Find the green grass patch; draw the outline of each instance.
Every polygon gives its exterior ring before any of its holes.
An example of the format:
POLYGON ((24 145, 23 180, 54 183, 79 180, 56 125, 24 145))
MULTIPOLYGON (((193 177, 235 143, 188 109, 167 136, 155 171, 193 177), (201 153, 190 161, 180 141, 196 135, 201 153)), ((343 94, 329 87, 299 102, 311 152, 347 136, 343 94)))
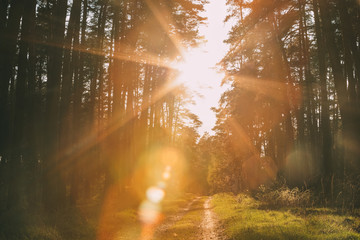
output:
POLYGON ((229 194, 218 194, 213 197, 212 202, 215 212, 226 229, 225 232, 230 239, 320 239, 360 239, 360 235, 357 231, 357 226, 359 226, 359 219, 353 216, 345 215, 336 215, 331 209, 307 209, 307 211, 300 211, 295 209, 287 208, 275 210, 264 209, 261 202, 257 201, 249 196, 243 194, 236 196, 229 194))

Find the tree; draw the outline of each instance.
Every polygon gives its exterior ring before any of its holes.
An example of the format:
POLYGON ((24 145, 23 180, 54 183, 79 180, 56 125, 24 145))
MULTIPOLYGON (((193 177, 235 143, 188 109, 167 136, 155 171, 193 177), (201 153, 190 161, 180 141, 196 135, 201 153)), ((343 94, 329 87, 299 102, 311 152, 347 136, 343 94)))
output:
MULTIPOLYGON (((280 0, 268 1, 255 0, 251 1, 229 1, 228 5, 232 8, 227 19, 234 18, 237 22, 230 33, 227 42, 230 46, 230 50, 221 63, 228 74, 226 80, 232 84, 232 88, 223 95, 221 105, 216 111, 218 115, 216 130, 219 138, 229 140, 229 146, 236 145, 230 152, 238 154, 243 159, 252 154, 271 157, 277 165, 280 174, 284 176, 290 184, 299 185, 305 182, 309 185, 321 190, 330 201, 336 193, 341 191, 341 187, 334 189, 335 185, 354 172, 358 161, 354 153, 355 146, 359 146, 358 135, 358 120, 357 87, 357 57, 358 52, 355 48, 356 23, 349 20, 356 19, 354 12, 359 7, 352 1, 308 1, 280 0), (335 141, 334 135, 340 132, 344 139, 335 141), (341 147, 345 145, 345 165, 343 159, 341 147), (237 145, 238 139, 243 139, 242 144, 237 145), (327 59, 326 48, 329 54, 327 59)), ((231 161, 236 162, 237 157, 231 156, 231 161)))

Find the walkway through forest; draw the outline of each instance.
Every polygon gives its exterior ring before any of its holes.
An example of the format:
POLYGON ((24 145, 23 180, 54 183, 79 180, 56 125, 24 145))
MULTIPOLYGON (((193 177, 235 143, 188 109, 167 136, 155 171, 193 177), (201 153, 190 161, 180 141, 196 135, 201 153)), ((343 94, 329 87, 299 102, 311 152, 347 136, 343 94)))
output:
POLYGON ((201 226, 200 238, 198 239, 209 240, 221 240, 225 239, 224 232, 223 234, 223 229, 219 223, 211 207, 211 197, 208 197, 205 202, 204 205, 204 213, 203 220, 201 226))
POLYGON ((196 197, 184 208, 179 212, 171 216, 166 220, 158 227, 155 239, 163 239, 163 236, 171 236, 175 239, 183 239, 184 236, 187 239, 217 240, 221 240, 225 239, 222 233, 220 225, 211 207, 211 197, 196 197))
POLYGON ((155 239, 164 239, 165 236, 170 237, 170 236, 174 239, 190 239, 213 240, 221 240, 225 239, 222 232, 222 229, 211 207, 211 197, 197 197, 188 203, 186 207, 179 212, 169 217, 158 227, 155 235, 155 239))
POLYGON ((222 240, 226 239, 224 235, 223 230, 212 209, 211 204, 211 197, 195 197, 182 208, 178 211, 166 217, 163 222, 159 224, 151 234, 151 231, 141 237, 142 240, 146 240, 155 239, 159 240, 166 239, 175 239, 198 240, 222 240))

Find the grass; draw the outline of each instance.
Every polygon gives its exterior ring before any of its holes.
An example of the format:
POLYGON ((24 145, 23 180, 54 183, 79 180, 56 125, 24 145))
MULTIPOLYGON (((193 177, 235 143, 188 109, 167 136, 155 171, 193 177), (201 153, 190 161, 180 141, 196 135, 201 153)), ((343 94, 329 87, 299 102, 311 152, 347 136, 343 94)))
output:
MULTIPOLYGON (((191 194, 186 194, 179 196, 173 196, 165 199, 162 205, 162 216, 160 221, 147 229, 138 221, 137 216, 131 222, 129 217, 122 225, 118 225, 118 231, 112 239, 142 239, 140 235, 144 234, 148 236, 143 239, 155 239, 159 240, 178 239, 197 239, 194 234, 198 229, 202 218, 201 211, 204 199, 200 199, 193 203, 191 210, 182 215, 181 213, 183 210, 195 196, 191 194), (160 224, 164 224, 168 226, 167 230, 158 232, 154 231, 160 224), (178 215, 182 217, 173 222, 171 218, 168 218, 173 215, 178 215)), ((124 214, 121 212, 117 214, 124 214)))
MULTIPOLYGON (((159 223, 167 221, 167 217, 180 211, 181 208, 185 207, 192 198, 195 196, 191 194, 185 194, 181 195, 167 197, 161 205, 161 217, 160 221, 153 226, 151 226, 151 229, 146 229, 145 228, 138 219, 137 209, 129 209, 118 212, 116 215, 121 216, 122 220, 114 220, 106 224, 109 228, 116 229, 116 233, 111 235, 112 230, 108 231, 110 232, 109 237, 103 237, 103 239, 127 239, 131 240, 136 239, 141 239, 141 235, 145 230, 147 235, 157 234, 153 232, 154 226, 157 227, 159 223)), ((168 237, 170 234, 173 238, 175 232, 170 232, 172 233, 157 235, 155 239, 169 239, 168 237)), ((148 239, 153 239, 152 237, 148 239)))
POLYGON ((229 194, 218 194, 213 197, 212 202, 215 212, 226 229, 225 232, 230 239, 317 239, 360 239, 360 235, 357 231, 360 225, 360 219, 356 217, 348 215, 337 215, 332 209, 323 209, 309 208, 304 211, 294 208, 285 208, 274 210, 263 208, 263 203, 243 194, 236 196, 229 194))
MULTIPOLYGON (((109 206, 105 207, 98 201, 85 201, 80 203, 76 209, 70 209, 60 212, 55 212, 49 216, 38 211, 13 210, 0 212, 0 240, 88 240, 95 239, 104 240, 127 239, 131 240, 139 238, 144 228, 138 217, 138 208, 121 209, 117 201, 113 201, 109 206)), ((168 221, 167 217, 180 212, 195 196, 192 194, 179 194, 166 197, 160 207, 162 219, 162 223, 168 221)), ((199 221, 198 211, 189 211, 181 220, 172 225, 167 233, 159 235, 156 239, 174 239, 174 235, 184 236, 187 230, 189 235, 194 231, 193 223, 199 221)), ((201 200, 193 207, 198 208, 197 204, 202 204, 201 200)), ((191 239, 186 237, 185 239, 191 239)))
MULTIPOLYGON (((336 209, 295 207, 286 205, 281 208, 270 208, 266 202, 255 199, 247 195, 218 194, 213 196, 211 204, 221 223, 225 229, 225 233, 229 239, 320 239, 360 239, 360 220, 359 215, 341 214, 336 209)), ((0 240, 64 240, 68 239, 81 240, 97 239, 101 240, 132 239, 139 239, 146 229, 138 219, 138 210, 134 208, 120 210, 111 205, 106 217, 101 206, 84 204, 78 208, 54 214, 48 217, 35 212, 2 212, 0 216, 0 240)), ((151 227, 149 232, 145 232, 149 238, 142 238, 162 240, 174 239, 194 240, 198 239, 204 212, 203 205, 206 197, 201 197, 194 201, 188 211, 183 210, 196 196, 189 194, 178 196, 167 197, 161 205, 162 218, 161 225, 155 224, 151 227), (163 227, 161 231, 153 231, 159 226, 163 227), (175 220, 168 216, 176 216, 175 220)))
POLYGON ((73 239, 75 240, 90 239, 95 236, 95 228, 89 224, 85 218, 84 219, 78 211, 70 210, 60 213, 55 213, 50 217, 40 213, 41 212, 33 212, 20 210, 4 211, 0 217, 0 240, 54 240, 73 239))

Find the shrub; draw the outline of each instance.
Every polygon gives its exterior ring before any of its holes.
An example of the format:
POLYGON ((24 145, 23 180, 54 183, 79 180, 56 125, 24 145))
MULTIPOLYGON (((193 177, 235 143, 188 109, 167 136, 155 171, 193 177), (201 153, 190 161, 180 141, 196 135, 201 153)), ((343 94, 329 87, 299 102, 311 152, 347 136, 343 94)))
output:
POLYGON ((343 209, 348 209, 352 211, 355 211, 355 209, 360 208, 360 176, 347 176, 343 179, 345 180, 336 179, 334 182, 335 194, 334 198, 335 202, 334 202, 337 207, 341 207, 343 209))
POLYGON ((291 189, 287 186, 283 186, 275 189, 267 188, 263 185, 259 187, 259 190, 256 195, 256 198, 261 201, 265 204, 271 207, 302 207, 309 206, 310 204, 311 195, 310 190, 301 190, 296 187, 291 189))

